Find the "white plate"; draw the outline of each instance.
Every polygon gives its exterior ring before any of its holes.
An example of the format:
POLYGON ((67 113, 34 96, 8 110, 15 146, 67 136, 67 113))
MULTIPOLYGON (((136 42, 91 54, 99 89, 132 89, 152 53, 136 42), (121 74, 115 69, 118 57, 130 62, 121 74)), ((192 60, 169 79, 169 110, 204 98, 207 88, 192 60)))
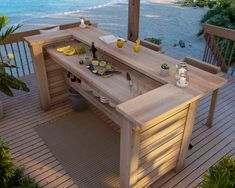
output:
POLYGON ((88 91, 92 91, 92 90, 88 85, 83 82, 81 82, 81 86, 83 90, 88 91))
POLYGON ((114 35, 104 35, 106 36, 101 36, 98 38, 107 44, 116 43, 118 39, 120 39, 124 41, 126 40, 119 37, 115 37, 114 35))
POLYGON ((116 106, 116 104, 114 102, 110 101, 109 102, 109 106, 113 108, 117 107, 116 106))
POLYGON ((102 96, 100 96, 100 102, 103 103, 108 103, 110 101, 108 99, 102 96))

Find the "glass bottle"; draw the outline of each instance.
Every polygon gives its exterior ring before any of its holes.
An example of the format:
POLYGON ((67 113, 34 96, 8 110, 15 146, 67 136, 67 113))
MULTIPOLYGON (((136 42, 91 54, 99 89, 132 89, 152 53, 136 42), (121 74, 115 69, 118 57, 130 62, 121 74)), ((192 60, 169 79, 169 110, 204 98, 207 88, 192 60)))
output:
POLYGON ((177 85, 180 87, 187 87, 189 82, 188 72, 188 68, 186 63, 185 62, 181 62, 179 66, 178 67, 178 76, 177 85))

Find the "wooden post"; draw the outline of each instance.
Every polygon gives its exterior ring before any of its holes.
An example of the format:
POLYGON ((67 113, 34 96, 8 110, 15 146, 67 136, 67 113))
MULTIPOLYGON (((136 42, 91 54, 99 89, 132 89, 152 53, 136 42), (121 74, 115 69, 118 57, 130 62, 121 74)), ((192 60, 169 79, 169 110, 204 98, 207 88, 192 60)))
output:
POLYGON ((214 114, 216 106, 218 94, 219 89, 215 89, 217 90, 213 91, 211 101, 209 112, 208 116, 207 125, 207 126, 211 128, 213 123, 214 114))
POLYGON ((39 90, 41 106, 44 111, 45 111, 49 110, 50 104, 50 96, 49 92, 47 76, 46 71, 43 54, 43 50, 41 45, 32 45, 34 46, 30 46, 31 53, 33 57, 32 58, 34 68, 37 82, 37 85, 39 90))
POLYGON ((179 155, 179 159, 176 168, 177 171, 181 170, 183 168, 185 159, 186 157, 187 152, 191 137, 194 124, 195 120, 196 112, 199 101, 200 100, 197 100, 190 104, 188 111, 186 123, 185 127, 182 141, 181 146, 180 152, 179 155))
POLYGON ((138 163, 139 157, 140 137, 140 131, 132 129, 132 124, 129 120, 125 120, 121 128, 121 133, 120 154, 120 170, 121 188, 132 188, 137 187, 137 183, 138 163))
POLYGON ((128 39, 132 41, 136 41, 138 39, 139 29, 139 25, 140 9, 140 0, 129 0, 128 17, 128 39))

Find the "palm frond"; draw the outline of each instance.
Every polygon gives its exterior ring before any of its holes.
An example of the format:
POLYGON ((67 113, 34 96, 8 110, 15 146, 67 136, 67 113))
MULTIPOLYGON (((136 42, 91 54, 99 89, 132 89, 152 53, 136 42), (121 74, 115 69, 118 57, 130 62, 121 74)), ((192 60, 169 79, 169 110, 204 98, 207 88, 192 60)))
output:
POLYGON ((3 43, 4 40, 18 29, 22 26, 18 24, 19 25, 9 27, 6 31, 1 34, 0 39, 0 44, 3 43))
POLYGON ((12 92, 8 86, 4 84, 0 81, 0 91, 6 95, 12 97, 13 97, 13 93, 12 92))
POLYGON ((9 20, 7 16, 0 16, 0 32, 2 29, 3 28, 8 24, 9 20))
POLYGON ((23 82, 12 76, 5 73, 6 74, 0 74, 1 79, 1 83, 8 86, 10 88, 23 91, 28 92, 30 91, 26 84, 23 82))

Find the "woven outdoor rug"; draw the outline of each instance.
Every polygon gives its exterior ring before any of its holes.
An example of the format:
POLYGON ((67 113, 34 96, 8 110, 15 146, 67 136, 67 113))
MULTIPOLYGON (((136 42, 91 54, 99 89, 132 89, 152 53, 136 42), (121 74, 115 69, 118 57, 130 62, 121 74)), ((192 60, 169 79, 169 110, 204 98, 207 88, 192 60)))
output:
POLYGON ((120 141, 119 134, 111 129, 112 128, 105 124, 95 113, 90 110, 87 110, 83 112, 76 112, 51 122, 39 126, 36 130, 66 171, 77 184, 80 187, 88 188, 119 187, 119 175, 120 141))

